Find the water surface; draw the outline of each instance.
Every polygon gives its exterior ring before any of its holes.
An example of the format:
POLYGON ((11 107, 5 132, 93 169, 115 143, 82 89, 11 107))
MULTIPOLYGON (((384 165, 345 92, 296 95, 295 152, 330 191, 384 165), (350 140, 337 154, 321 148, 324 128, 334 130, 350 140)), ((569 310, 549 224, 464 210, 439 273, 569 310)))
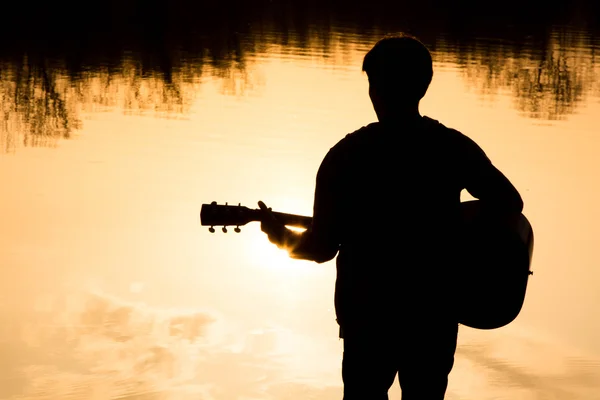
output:
MULTIPOLYGON (((600 195, 597 188, 599 142, 596 136, 600 99, 597 28, 589 17, 596 6, 582 2, 551 10, 535 6, 512 13, 508 3, 491 16, 478 8, 455 9, 431 0, 418 7, 378 2, 362 7, 339 7, 336 3, 286 2, 195 6, 179 1, 167 6, 155 1, 141 8, 132 2, 106 6, 89 15, 70 7, 36 10, 28 27, 15 33, 0 53, 0 180, 3 190, 0 200, 0 347, 0 399, 329 399, 341 398, 341 350, 333 309, 334 263, 318 264, 291 260, 270 245, 255 223, 242 228, 242 233, 210 233, 199 224, 198 215, 202 202, 241 203, 254 208, 259 199, 279 211, 310 215, 316 170, 327 150, 347 133, 375 120, 361 63, 365 53, 386 32, 408 31, 421 37, 433 52, 435 75, 421 111, 474 138, 521 191, 536 237, 532 276, 523 312, 511 325, 491 332, 461 328, 455 367, 450 378, 447 399, 596 399, 600 389, 600 324, 595 316, 600 306, 597 244, 600 195)), ((13 4, 15 21, 22 21, 22 8, 13 4)), ((390 398, 400 399, 400 390, 395 385, 390 398)), ((391 200, 375 207, 394 207, 391 200)))

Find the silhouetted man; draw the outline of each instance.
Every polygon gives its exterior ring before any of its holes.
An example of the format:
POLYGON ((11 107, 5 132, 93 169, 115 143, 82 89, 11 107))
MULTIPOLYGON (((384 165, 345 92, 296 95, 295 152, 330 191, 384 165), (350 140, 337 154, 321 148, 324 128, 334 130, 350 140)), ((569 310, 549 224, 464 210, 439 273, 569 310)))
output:
POLYGON ((458 321, 453 305, 452 269, 460 260, 460 193, 464 189, 480 200, 488 216, 519 212, 523 209, 522 199, 512 184, 490 161, 476 143, 461 133, 419 113, 419 102, 426 92, 433 76, 431 54, 421 42, 409 36, 383 38, 364 57, 363 68, 369 78, 369 94, 379 121, 357 130, 339 141, 326 155, 317 173, 312 227, 301 233, 291 231, 277 221, 263 202, 258 203, 265 214, 261 227, 272 242, 289 250, 291 257, 323 263, 337 256, 337 275, 335 291, 336 314, 344 344, 342 371, 345 400, 386 400, 389 389, 398 373, 403 400, 440 400, 444 398, 457 344, 458 321))

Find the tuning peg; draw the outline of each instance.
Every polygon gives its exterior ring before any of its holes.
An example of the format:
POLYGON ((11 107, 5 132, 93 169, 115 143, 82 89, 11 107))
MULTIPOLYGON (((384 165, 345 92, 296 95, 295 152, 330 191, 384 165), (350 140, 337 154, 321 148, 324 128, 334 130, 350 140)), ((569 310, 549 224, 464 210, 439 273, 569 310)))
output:
POLYGON ((212 227, 208 227, 210 228, 208 229, 210 233, 215 233, 215 230, 213 226, 210 226, 212 227))
POLYGON ((226 226, 222 226, 224 227, 222 229, 223 233, 227 233, 227 229, 226 226))
POLYGON ((235 229, 234 227, 234 230, 236 233, 240 233, 241 231, 241 230, 238 225, 235 229))

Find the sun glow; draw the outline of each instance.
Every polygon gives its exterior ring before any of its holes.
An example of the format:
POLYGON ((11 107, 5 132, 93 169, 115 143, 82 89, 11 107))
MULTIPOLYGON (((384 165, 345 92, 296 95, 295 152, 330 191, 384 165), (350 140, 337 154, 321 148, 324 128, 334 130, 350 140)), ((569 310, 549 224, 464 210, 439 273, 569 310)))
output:
POLYGON ((304 262, 290 258, 287 250, 278 248, 275 244, 270 243, 266 235, 261 232, 257 232, 248 242, 248 256, 252 259, 252 263, 260 266, 268 270, 285 273, 293 272, 298 273, 303 270, 307 270, 306 262, 304 262))

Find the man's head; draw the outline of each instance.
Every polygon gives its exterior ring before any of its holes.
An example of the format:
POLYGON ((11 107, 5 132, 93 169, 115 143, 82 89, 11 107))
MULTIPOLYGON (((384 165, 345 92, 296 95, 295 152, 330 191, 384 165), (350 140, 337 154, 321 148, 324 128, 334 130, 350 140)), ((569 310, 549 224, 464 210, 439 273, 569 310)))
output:
POLYGON ((386 107, 397 107, 416 106, 427 91, 433 75, 431 54, 425 46, 417 39, 411 36, 403 34, 402 35, 387 37, 379 41, 364 57, 362 70, 368 75, 370 87, 370 94, 376 108, 376 102, 382 104, 386 107))

